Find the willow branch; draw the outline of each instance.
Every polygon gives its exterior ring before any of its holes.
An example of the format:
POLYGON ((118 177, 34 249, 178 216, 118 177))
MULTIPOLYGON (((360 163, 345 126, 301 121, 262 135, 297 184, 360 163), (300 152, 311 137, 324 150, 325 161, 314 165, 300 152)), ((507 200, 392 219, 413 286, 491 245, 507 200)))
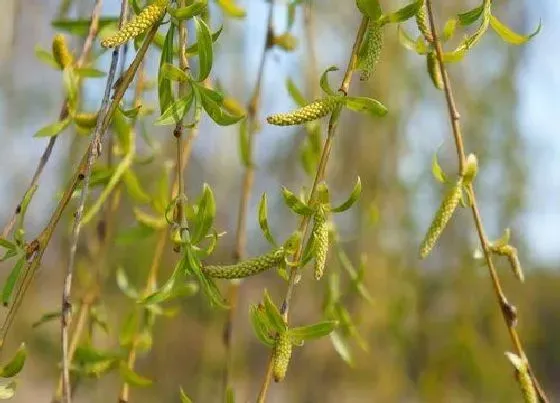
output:
MULTIPOLYGON (((91 16, 91 20, 87 36, 85 40, 79 57, 76 63, 78 69, 84 65, 89 55, 95 38, 99 28, 99 21, 102 5, 102 0, 96 0, 91 16)), ((49 160, 58 136, 52 136, 41 156, 32 178, 24 194, 25 195, 36 186, 45 167, 49 160)), ((16 220, 21 208, 22 200, 16 207, 12 216, 2 231, 2 237, 6 238, 15 224, 16 220)), ((61 121, 67 118, 69 113, 68 106, 68 99, 64 99, 58 118, 61 121)))
MULTIPOLYGON (((262 52, 255 85, 247 107, 248 114, 247 119, 248 131, 247 152, 249 159, 244 171, 238 212, 234 252, 234 259, 240 262, 246 254, 247 232, 246 234, 248 207, 254 183, 255 168, 252 161, 253 155, 254 139, 259 129, 258 116, 265 67, 269 52, 273 45, 273 19, 275 2, 271 0, 269 6, 266 30, 266 37, 262 52)), ((222 388, 224 402, 231 384, 233 361, 233 350, 231 346, 233 331, 233 324, 236 313, 240 282, 236 280, 229 283, 228 290, 228 299, 229 307, 223 331, 223 340, 226 358, 223 376, 223 384, 222 388)))
MULTIPOLYGON (((515 307, 508 302, 492 259, 490 248, 490 243, 484 229, 475 193, 474 186, 470 183, 467 190, 471 204, 471 209, 475 226, 484 255, 485 260, 490 276, 495 294, 506 326, 513 346, 517 355, 526 361, 536 390, 541 401, 547 403, 548 399, 531 368, 520 338, 516 329, 517 319, 517 311, 515 307)), ((464 145, 460 122, 460 115, 456 106, 448 73, 444 62, 442 46, 437 33, 435 23, 431 0, 426 0, 427 11, 430 27, 433 37, 433 42, 442 76, 447 107, 456 148, 460 172, 464 171, 466 157, 464 149, 464 145)))
MULTIPOLYGON (((335 111, 331 116, 329 121, 327 138, 323 146, 319 163, 313 183, 309 198, 312 203, 316 193, 317 186, 324 178, 327 165, 336 133, 338 115, 335 111)), ((368 18, 364 16, 359 27, 346 70, 342 81, 338 91, 347 96, 353 73, 356 68, 359 49, 364 37, 367 28, 368 18)), ((287 291, 281 308, 281 312, 286 322, 288 322, 288 316, 294 292, 299 267, 295 266, 291 268, 287 291)), ((266 373, 257 401, 259 403, 264 403, 267 395, 272 376, 273 363, 272 352, 268 362, 266 373)), ((311 218, 305 215, 300 222, 299 229, 303 234, 307 233, 311 218)), ((300 261, 303 251, 303 242, 293 256, 294 263, 300 261)))

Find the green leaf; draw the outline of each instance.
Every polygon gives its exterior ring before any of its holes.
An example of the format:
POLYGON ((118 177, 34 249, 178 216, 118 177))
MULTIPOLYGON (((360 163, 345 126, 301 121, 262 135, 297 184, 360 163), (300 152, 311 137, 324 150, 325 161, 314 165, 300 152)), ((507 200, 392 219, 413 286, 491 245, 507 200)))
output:
POLYGON ((100 70, 94 68, 90 68, 82 67, 80 68, 74 68, 74 70, 75 74, 79 77, 86 78, 99 78, 104 77, 108 74, 100 70))
POLYGON ((457 14, 457 16, 459 23, 463 26, 467 26, 472 24, 478 20, 482 14, 482 13, 484 9, 484 4, 481 5, 470 10, 466 12, 457 14))
POLYGON ((200 82, 204 81, 209 75, 211 70, 213 61, 212 38, 209 28, 203 20, 197 17, 194 17, 196 32, 198 46, 199 68, 199 76, 197 81, 200 82))
POLYGON ((190 92, 189 94, 184 97, 177 100, 171 102, 167 108, 158 119, 153 123, 156 125, 169 125, 176 124, 182 121, 184 117, 191 107, 194 97, 193 98, 194 93, 190 92))
POLYGON ((119 368, 120 373, 124 381, 130 385, 136 387, 146 387, 152 385, 152 380, 149 379, 140 375, 133 370, 129 368, 125 362, 121 360, 119 368))
POLYGON ((180 21, 192 18, 193 17, 199 15, 205 11, 207 7, 207 0, 203 0, 201 1, 195 1, 190 5, 185 7, 177 8, 168 8, 170 14, 175 18, 180 21))
POLYGON ((0 400, 6 400, 10 399, 15 395, 16 383, 15 381, 12 381, 7 384, 4 385, 0 385, 0 400))
POLYGON ((128 109, 123 109, 119 104, 118 108, 121 114, 126 117, 130 119, 133 119, 137 117, 139 112, 143 105, 139 105, 135 107, 128 109))
MULTIPOLYGON (((198 42, 195 42, 195 43, 188 47, 185 52, 187 56, 192 56, 198 54, 198 42)), ((212 41, 213 43, 217 41, 223 30, 223 26, 220 26, 220 27, 216 32, 212 33, 212 41)))
POLYGON ((244 9, 236 4, 233 0, 217 0, 218 5, 226 15, 236 18, 242 18, 246 16, 246 13, 244 9))
POLYGON ((70 109, 72 110, 76 107, 78 96, 78 81, 73 68, 68 67, 63 70, 63 82, 70 109))
POLYGON ((236 116, 229 114, 222 106, 221 101, 217 101, 219 94, 214 91, 201 87, 199 87, 201 98, 202 107, 203 107, 213 121, 219 125, 226 126, 234 124, 238 122, 245 117, 244 115, 236 116))
POLYGON ((37 321, 32 324, 32 328, 35 328, 43 324, 50 322, 54 320, 59 320, 61 316, 61 312, 59 311, 54 311, 56 312, 51 312, 43 314, 37 321))
POLYGON ((160 109, 160 113, 163 114, 168 108, 173 101, 172 82, 164 76, 162 68, 166 63, 173 64, 173 56, 174 54, 173 49, 175 24, 169 24, 169 28, 163 45, 158 73, 158 93, 160 109))
POLYGON ((335 329, 337 325, 337 321, 324 321, 307 326, 293 328, 288 330, 290 336, 294 344, 300 344, 305 341, 310 340, 317 339, 328 335, 335 329))
POLYGON ((189 77, 186 72, 177 67, 172 64, 168 63, 164 63, 161 67, 161 73, 167 79, 172 81, 185 82, 189 80, 189 77))
POLYGON ((119 266, 116 272, 116 280, 118 288, 128 297, 133 299, 137 299, 139 294, 137 290, 130 284, 123 268, 119 266))
POLYGON ((136 201, 140 203, 146 203, 150 201, 150 197, 143 189, 136 174, 129 168, 124 172, 123 176, 123 180, 125 184, 128 194, 136 201))
POLYGON ((297 214, 305 216, 309 216, 313 214, 314 210, 296 196, 295 194, 285 187, 283 187, 282 190, 283 197, 286 204, 289 208, 297 214))
POLYGON ((347 210, 353 206, 354 204, 359 198, 360 197, 362 188, 361 181, 360 177, 358 177, 353 189, 347 200, 338 206, 334 208, 331 209, 332 212, 343 212, 347 210))
POLYGON ((432 174, 437 181, 441 183, 445 183, 447 182, 447 178, 445 174, 438 161, 437 152, 436 150, 432 159, 432 174))
MULTIPOLYGON (((87 18, 88 19, 60 19, 52 21, 51 25, 58 30, 69 33, 75 35, 82 36, 86 36, 90 30, 91 19, 87 18)), ((107 28, 108 26, 112 26, 116 27, 118 23, 118 17, 103 17, 99 19, 99 30, 107 28)))
POLYGON ((58 135, 70 125, 71 121, 71 116, 64 119, 56 122, 50 125, 44 127, 35 133, 34 137, 52 137, 58 135))
POLYGON ((346 107, 352 110, 360 112, 366 112, 373 116, 383 117, 388 113, 387 109, 381 102, 371 98, 365 97, 344 97, 344 103, 346 107))
POLYGON ((367 16, 371 19, 376 20, 381 17, 382 13, 380 4, 378 0, 357 0, 356 2, 357 6, 361 13, 367 16))
POLYGON ((352 367, 353 363, 350 346, 349 346, 347 338, 346 338, 336 331, 333 331, 330 335, 331 342, 335 350, 342 359, 342 360, 352 367))
POLYGON ((278 246, 272 235, 268 224, 267 211, 267 198, 266 193, 263 193, 259 205, 258 213, 258 217, 259 225, 265 237, 273 246, 278 246))
POLYGON ((247 119, 243 119, 239 126, 239 144, 240 158, 242 163, 244 167, 250 167, 252 164, 251 160, 250 143, 250 136, 248 128, 248 123, 247 119))
POLYGON ((226 392, 225 403, 235 403, 235 393, 232 387, 230 386, 228 386, 226 390, 226 392))
POLYGON ((150 214, 143 211, 136 207, 134 207, 133 212, 136 220, 141 224, 147 227, 151 228, 155 230, 159 230, 163 229, 167 226, 167 222, 163 214, 158 216, 154 216, 150 214))
POLYGON ((36 58, 46 64, 55 69, 59 70, 60 68, 58 64, 55 60, 52 54, 48 51, 42 48, 38 45, 36 45, 34 49, 34 51, 36 58))
POLYGON ((418 40, 414 40, 402 27, 401 25, 398 25, 397 33, 399 42, 404 48, 415 52, 420 55, 427 54, 428 49, 421 36, 418 40))
POLYGON ((455 32, 458 20, 457 18, 451 18, 445 23, 443 31, 441 41, 446 42, 452 38, 455 32))
POLYGON ((496 248, 502 247, 508 245, 510 241, 511 236, 511 232, 510 228, 506 228, 503 233, 501 237, 491 243, 492 246, 496 248))
POLYGON ((335 66, 331 66, 326 70, 325 70, 321 76, 320 81, 320 86, 321 88, 326 94, 331 95, 336 95, 335 91, 332 89, 329 83, 328 78, 328 73, 333 71, 337 71, 339 69, 335 66))
POLYGON ((265 288, 264 295, 264 302, 265 312, 268 319, 272 327, 274 332, 282 332, 286 331, 288 327, 276 305, 274 303, 270 297, 267 290, 265 288))
POLYGON ((299 107, 302 107, 308 104, 308 103, 304 96, 301 92, 297 87, 291 78, 288 78, 286 82, 286 86, 289 94, 299 107))
POLYGON ((3 238, 0 238, 0 247, 2 247, 8 250, 12 250, 16 249, 16 244, 3 238))
POLYGON ((398 23, 403 22, 407 20, 416 15, 418 11, 424 4, 424 0, 417 0, 401 8, 395 12, 382 16, 380 20, 380 24, 394 23, 398 23))
POLYGON ((180 397, 181 403, 192 403, 192 401, 185 393, 181 386, 180 391, 180 397))
POLYGON ((5 378, 11 378, 17 375, 22 370, 26 360, 27 354, 25 343, 22 343, 11 360, 5 365, 0 370, 0 377, 5 378))
POLYGON ((2 292, 2 302, 4 306, 8 306, 10 298, 12 294, 17 281, 19 278, 23 267, 26 261, 25 257, 23 255, 16 263, 12 269, 3 287, 2 292))
POLYGON ((253 305, 250 306, 249 314, 252 326, 255 333, 260 342, 268 346, 272 348, 275 342, 268 327, 268 321, 262 305, 259 306, 253 305))
POLYGON ((143 240, 154 234, 154 229, 150 228, 143 225, 138 226, 134 227, 123 230, 119 232, 115 240, 117 244, 123 245, 127 245, 134 244, 139 241, 143 240))
POLYGON ((536 29, 533 33, 526 35, 522 35, 515 32, 498 20, 495 16, 491 15, 490 18, 490 25, 499 36, 506 42, 515 45, 519 45, 524 44, 540 32, 542 25, 542 20, 536 29))
POLYGON ((224 303, 224 300, 220 293, 219 289, 211 278, 207 278, 202 272, 201 265, 190 245, 186 249, 183 259, 184 263, 184 270, 188 273, 195 276, 199 281, 202 289, 206 296, 210 299, 210 303, 214 306, 217 306, 224 309, 228 309, 228 305, 224 303))
POLYGON ((122 347, 128 347, 133 345, 138 330, 139 322, 139 312, 136 310, 132 310, 127 316, 119 332, 119 345, 122 347))
POLYGON ((202 241, 209 232, 212 227, 216 213, 216 206, 214 196, 212 190, 209 185, 205 183, 203 186, 203 190, 201 198, 198 204, 198 210, 195 219, 194 231, 192 233, 192 243, 195 245, 202 241))

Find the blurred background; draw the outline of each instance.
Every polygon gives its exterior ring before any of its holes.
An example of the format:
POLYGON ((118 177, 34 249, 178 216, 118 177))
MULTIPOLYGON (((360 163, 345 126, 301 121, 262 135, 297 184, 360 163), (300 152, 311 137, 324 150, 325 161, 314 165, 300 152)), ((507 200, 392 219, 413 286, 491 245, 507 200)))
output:
MULTIPOLYGON (((443 95, 431 85, 423 59, 398 44, 396 25, 385 29, 385 45, 377 72, 367 84, 354 79, 350 94, 374 97, 388 106, 389 114, 382 119, 344 111, 326 176, 334 202, 345 200, 359 174, 364 188, 360 201, 351 210, 334 218, 342 246, 355 266, 364 260, 364 280, 372 302, 350 292, 343 300, 363 340, 349 337, 353 365, 348 365, 336 353, 328 337, 295 349, 285 383, 271 385, 269 402, 514 402, 522 400, 504 352, 512 349, 485 266, 472 258, 478 243, 469 211, 460 209, 430 257, 421 262, 417 257, 419 244, 441 198, 443 188, 431 175, 431 161, 436 150, 443 169, 451 176, 456 173, 456 159, 443 95)), ((543 30, 525 46, 506 45, 491 29, 462 62, 448 66, 462 120, 467 152, 475 152, 481 164, 475 187, 488 237, 498 239, 507 227, 512 229, 512 242, 518 249, 527 280, 521 285, 513 276, 505 259, 495 259, 507 297, 519 309, 519 330, 536 374, 553 402, 560 396, 560 296, 560 236, 560 191, 558 126, 560 3, 552 0, 494 2, 493 13, 517 32, 531 33, 542 19, 543 30)), ((310 99, 318 93, 319 74, 332 64, 344 70, 360 19, 353 1, 312 1, 310 21, 299 6, 292 33, 300 39, 295 52, 273 51, 266 62, 259 115, 263 125, 255 141, 256 180, 249 207, 248 256, 268 250, 257 223, 257 206, 263 191, 269 196, 269 217, 272 230, 280 240, 296 229, 297 219, 283 204, 280 191, 282 184, 295 191, 312 183, 300 165, 300 149, 306 134, 302 130, 265 125, 264 116, 295 108, 284 83, 289 76, 310 99), (317 53, 312 57, 306 35, 310 32, 317 53)), ((7 223, 31 177, 48 140, 31 137, 40 128, 56 120, 63 97, 61 75, 34 57, 35 45, 50 49, 54 31, 52 19, 90 17, 93 0, 74 0, 68 9, 55 0, 3 0, 0 16, 0 225, 7 223)), ((178 402, 179 384, 195 402, 219 402, 225 354, 221 339, 226 312, 209 308, 206 298, 201 293, 180 302, 180 313, 175 318, 157 318, 152 351, 138 356, 137 372, 155 381, 153 387, 131 390, 131 402, 178 402)), ((68 210, 46 253, 7 342, 4 360, 23 340, 30 346, 29 360, 19 380, 14 402, 49 402, 57 385, 60 357, 58 320, 34 329, 30 326, 46 313, 59 309, 63 274, 67 262, 71 216, 68 210)), ((218 207, 217 230, 226 231, 210 261, 231 263, 243 168, 238 151, 238 126, 220 127, 204 117, 196 140, 186 179, 188 195, 198 196, 205 181, 213 188, 218 207)), ((132 282, 141 289, 154 252, 156 236, 133 242, 119 242, 118 237, 135 225, 130 203, 124 195, 113 225, 116 239, 102 262, 96 259, 96 225, 84 227, 77 264, 83 274, 104 263, 110 270, 102 290, 109 332, 94 335, 97 347, 118 348, 118 331, 134 304, 116 286, 114 270, 122 266, 132 282)), ((227 93, 245 105, 254 86, 265 37, 268 3, 262 0, 242 0, 238 3, 248 11, 245 19, 226 19, 212 1, 210 11, 212 31, 224 24, 224 32, 216 44, 213 77, 227 93)), ((263 378, 269 351, 253 336, 248 317, 248 304, 259 302, 266 287, 277 302, 282 300, 286 285, 275 273, 269 273, 243 282, 234 327, 234 384, 238 402, 253 402, 263 378)), ((85 150, 87 138, 68 131, 60 136, 28 212, 26 228, 29 240, 44 227, 77 160, 85 150)), ((138 169, 142 185, 151 190, 166 161, 174 157, 170 128, 152 126, 153 117, 142 124, 154 144, 138 140, 140 154, 151 155, 155 161, 138 169)), ((326 281, 317 283, 308 269, 296 291, 290 322, 296 326, 321 320, 326 281)), ((116 402, 122 381, 115 370, 97 379, 84 379, 77 385, 76 402, 116 402)), ((477 6, 476 0, 434 1, 439 22, 477 6)), ((84 110, 97 110, 106 80, 88 78, 83 89, 84 110)), ((277 34, 285 31, 287 22, 286 2, 276 1, 274 24, 277 34)), ((178 258, 168 246, 161 260, 163 282, 178 258)), ((150 51, 145 73, 152 79, 159 63, 159 50, 150 51)), ((103 15, 118 15, 119 1, 105 0, 103 15)), ((96 61, 96 68, 107 71, 110 56, 107 52, 96 61)), ((340 271, 340 262, 331 251, 327 271, 340 271)), ((157 108, 157 91, 146 92, 144 102, 157 108)), ((384 10, 396 10, 404 1, 384 0, 384 10)), ((8 276, 10 265, 0 264, 0 275, 8 276)), ((333 86, 340 82, 341 72, 331 73, 333 86)), ((76 299, 84 292, 76 279, 76 299)), ((82 45, 75 36, 71 43, 73 50, 82 45)), ((404 28, 417 35, 411 21, 404 28)))

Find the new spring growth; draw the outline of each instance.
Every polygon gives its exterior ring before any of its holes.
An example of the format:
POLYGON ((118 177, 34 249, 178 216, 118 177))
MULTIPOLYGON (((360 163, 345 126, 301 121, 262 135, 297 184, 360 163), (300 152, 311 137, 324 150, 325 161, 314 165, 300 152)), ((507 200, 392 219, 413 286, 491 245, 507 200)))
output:
POLYGON ((328 189, 325 184, 319 184, 317 188, 317 206, 313 218, 313 228, 312 232, 314 241, 313 249, 315 262, 314 273, 316 280, 320 280, 323 276, 326 264, 329 247, 329 235, 327 215, 329 208, 329 200, 328 189))
POLYGON ((274 45, 286 51, 290 52, 296 49, 298 42, 297 43, 297 38, 288 32, 281 35, 275 35, 273 38, 273 45, 274 45))
POLYGON ((120 30, 107 38, 101 41, 101 46, 105 48, 112 48, 121 45, 143 33, 162 18, 166 11, 169 0, 155 0, 153 3, 145 8, 129 22, 124 25, 120 30))
POLYGON ((430 29, 428 25, 427 12, 425 2, 418 10, 415 16, 416 23, 419 31, 428 43, 433 43, 433 37, 430 29))
POLYGON ((58 65, 62 70, 69 66, 71 66, 73 62, 73 57, 71 53, 68 48, 65 37, 61 34, 57 34, 53 39, 52 46, 53 57, 58 65))
POLYGON ((530 375, 529 373, 527 360, 519 357, 518 355, 509 352, 505 352, 506 356, 511 363, 515 368, 515 374, 518 382, 520 386, 521 390, 525 403, 538 403, 539 400, 530 375))
POLYGON ((76 125, 81 128, 87 129, 91 129, 95 127, 97 122, 98 117, 98 113, 92 113, 80 112, 82 113, 78 113, 73 116, 73 120, 76 125))
POLYGON ((204 266, 203 273, 208 276, 213 278, 232 279, 238 279, 253 276, 283 264, 287 256, 295 251, 301 238, 300 233, 296 233, 289 238, 284 245, 266 254, 231 265, 222 265, 204 266))
POLYGON ((343 97, 339 96, 327 96, 327 97, 314 101, 307 105, 287 113, 274 114, 266 118, 269 124, 281 126, 298 125, 306 123, 323 117, 332 112, 339 104, 343 102, 343 97))
POLYGON ((273 349, 273 375, 275 382, 281 382, 285 377, 289 363, 292 353, 292 342, 289 335, 288 331, 284 331, 279 333, 275 342, 273 349))
POLYGON ((362 64, 362 70, 360 80, 365 81, 371 77, 380 58, 381 52, 383 45, 383 30, 380 24, 376 21, 370 20, 364 46, 365 46, 365 52, 362 64))
POLYGON ((470 185, 476 174, 478 167, 477 158, 471 153, 466 162, 464 171, 459 177, 453 186, 449 190, 436 213, 428 230, 420 246, 420 257, 425 259, 432 250, 460 202, 463 192, 463 187, 470 185))
POLYGON ((440 66, 437 59, 435 51, 430 51, 426 56, 427 70, 435 88, 441 91, 444 87, 443 79, 440 66))
POLYGON ((524 282, 524 275, 518 256, 518 252, 516 248, 508 244, 504 245, 490 245, 490 251, 495 254, 501 256, 505 256, 508 260, 513 272, 515 276, 519 281, 524 282))

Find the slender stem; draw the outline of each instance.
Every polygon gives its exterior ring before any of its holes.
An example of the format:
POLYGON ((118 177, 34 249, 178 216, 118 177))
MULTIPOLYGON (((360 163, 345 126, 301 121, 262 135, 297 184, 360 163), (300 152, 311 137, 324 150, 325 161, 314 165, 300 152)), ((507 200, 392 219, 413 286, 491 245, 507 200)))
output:
MULTIPOLYGON (((96 0, 91 16, 91 20, 87 36, 85 40, 79 57, 76 63, 77 68, 82 67, 86 61, 99 28, 99 21, 102 5, 102 0, 96 0)), ((30 189, 34 188, 37 184, 44 169, 50 158, 58 136, 52 136, 41 156, 32 178, 32 179, 23 195, 28 193, 30 189)), ((22 200, 16 207, 12 216, 2 231, 2 237, 6 238, 14 226, 21 207, 22 200)), ((68 116, 68 98, 63 101, 59 115, 59 121, 66 119, 68 116)))
MULTIPOLYGON (((520 338, 516 330, 517 318, 517 311, 515 307, 509 303, 505 295, 492 259, 490 248, 490 243, 484 229, 475 193, 474 187, 471 182, 467 189, 471 203, 471 209, 475 226, 484 255, 496 297, 516 354, 527 361, 528 368, 538 395, 541 402, 547 403, 548 399, 531 368, 520 338)), ((448 73, 443 58, 443 50, 436 29, 431 0, 426 0, 427 11, 430 27, 433 37, 433 42, 442 76, 444 87, 444 91, 453 135, 455 142, 460 172, 463 172, 466 159, 460 121, 460 115, 457 109, 448 73)))
MULTIPOLYGON (((327 165, 336 133, 338 114, 336 111, 330 116, 327 138, 323 147, 321 156, 309 197, 310 202, 314 200, 317 186, 324 178, 327 165)), ((352 73, 355 71, 358 52, 366 31, 368 23, 368 17, 363 17, 354 42, 346 71, 340 87, 338 91, 346 96, 352 79, 352 73)), ((287 323, 291 301, 293 296, 299 267, 295 266, 291 268, 287 291, 282 305, 281 312, 287 323)), ((264 379, 257 401, 259 403, 264 403, 272 377, 272 370, 273 362, 271 353, 264 379)), ((298 229, 305 235, 309 227, 311 218, 306 216, 302 218, 298 229)), ((303 251, 303 242, 293 256, 293 260, 295 263, 301 259, 303 251)))
MULTIPOLYGON (((248 144, 247 143, 249 161, 244 170, 240 200, 238 212, 234 252, 234 260, 241 261, 246 255, 248 207, 254 183, 255 169, 252 162, 254 139, 258 131, 258 114, 266 62, 273 43, 273 21, 275 1, 271 0, 269 5, 266 29, 266 36, 257 73, 257 79, 247 106, 248 144)), ((233 334, 233 324, 237 309, 240 281, 236 280, 229 283, 227 292, 228 296, 229 307, 223 331, 223 340, 226 358, 224 367, 222 393, 225 402, 228 391, 232 386, 233 349, 231 345, 233 334)))
MULTIPOLYGON (((116 73, 120 47, 116 47, 113 52, 105 90, 100 109, 99 117, 89 151, 83 175, 83 182, 78 206, 74 218, 74 222, 72 230, 70 251, 66 273, 64 280, 62 295, 61 322, 62 364, 63 384, 63 402, 67 403, 71 403, 72 398, 70 381, 69 340, 69 326, 71 318, 71 305, 70 301, 74 263, 81 229, 83 212, 88 195, 92 166, 99 155, 101 151, 102 138, 104 134, 102 131, 102 123, 109 112, 109 107, 111 91, 116 73)), ((123 26, 128 4, 127 0, 122 0, 119 25, 119 30, 123 26)))

